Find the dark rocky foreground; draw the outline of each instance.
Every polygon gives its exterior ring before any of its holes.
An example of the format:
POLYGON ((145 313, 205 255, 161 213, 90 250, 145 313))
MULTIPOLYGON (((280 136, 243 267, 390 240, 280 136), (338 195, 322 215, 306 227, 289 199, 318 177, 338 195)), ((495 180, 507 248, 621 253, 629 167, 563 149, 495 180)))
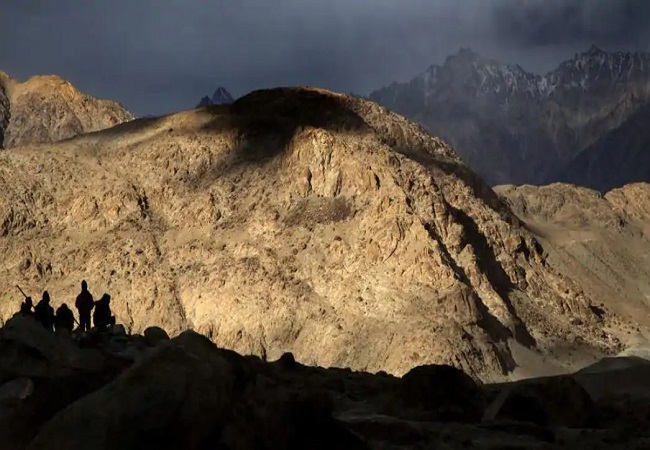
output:
MULTIPOLYGON (((429 449, 478 448, 482 449, 567 448, 650 448, 649 404, 640 393, 629 397, 610 389, 610 395, 590 395, 589 391, 603 393, 604 376, 622 386, 621 370, 600 371, 513 384, 482 386, 463 373, 448 366, 418 366, 403 377, 301 366, 288 354, 271 363, 215 347, 205 336, 188 331, 170 340, 162 329, 150 328, 142 335, 127 335, 119 325, 104 333, 92 332, 83 338, 52 334, 30 319, 14 316, 0 331, 0 449, 289 449, 429 449)), ((641 380, 648 379, 648 364, 626 363, 622 371, 636 371, 641 380)))

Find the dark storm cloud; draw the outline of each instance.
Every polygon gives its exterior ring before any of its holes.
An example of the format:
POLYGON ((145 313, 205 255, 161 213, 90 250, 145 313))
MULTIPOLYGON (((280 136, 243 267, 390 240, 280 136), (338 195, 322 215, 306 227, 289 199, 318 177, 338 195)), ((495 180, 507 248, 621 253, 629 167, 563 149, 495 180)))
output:
POLYGON ((159 113, 191 107, 202 96, 223 84, 237 96, 260 87, 303 84, 317 85, 341 91, 364 93, 395 80, 406 80, 464 46, 541 71, 591 42, 624 47, 646 45, 647 32, 640 22, 649 15, 646 1, 494 0, 91 0, 3 0, 0 6, 0 68, 21 79, 38 73, 57 73, 93 95, 117 99, 137 113, 159 113))
POLYGON ((563 45, 588 42, 604 46, 620 46, 640 48, 646 48, 650 37, 650 0, 595 0, 583 1, 557 0, 528 0, 519 2, 503 1, 498 2, 492 12, 498 42, 507 45, 517 45, 522 47, 563 45))

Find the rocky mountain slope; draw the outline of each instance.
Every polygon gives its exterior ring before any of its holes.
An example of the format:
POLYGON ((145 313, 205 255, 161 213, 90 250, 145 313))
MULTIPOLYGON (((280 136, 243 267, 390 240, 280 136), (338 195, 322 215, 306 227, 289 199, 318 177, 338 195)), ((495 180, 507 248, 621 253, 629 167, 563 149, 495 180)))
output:
MULTIPOLYGON (((542 187, 524 186, 520 187, 504 186, 495 188, 542 243, 548 254, 548 262, 563 272, 568 274, 583 287, 586 295, 594 305, 604 305, 625 320, 634 321, 642 325, 650 324, 650 230, 650 184, 639 183, 613 190, 604 195, 592 190, 565 184, 556 184, 542 187)), ((634 332, 629 341, 647 357, 648 341, 643 333, 634 332)))
POLYGON ((629 119, 650 101, 650 55, 625 52, 606 52, 596 47, 592 47, 543 76, 530 73, 516 65, 509 65, 485 58, 466 48, 448 58, 442 66, 434 65, 408 83, 396 83, 372 93, 370 99, 425 125, 431 132, 448 140, 468 164, 491 184, 544 184, 561 179, 561 172, 580 152, 629 119))
POLYGON ((23 145, 53 142, 72 137, 84 133, 104 129, 132 119, 132 115, 116 102, 97 99, 80 92, 68 82, 57 76, 35 76, 22 83, 10 78, 7 74, 0 72, 0 148, 9 148, 23 145))
POLYGON ((147 328, 142 335, 127 335, 120 324, 101 333, 94 329, 87 334, 48 331, 30 318, 16 317, 10 319, 0 331, 0 449, 18 450, 29 449, 93 450, 154 448, 158 449, 301 450, 449 449, 470 448, 493 450, 508 448, 544 449, 645 448, 650 444, 647 377, 650 373, 650 363, 634 358, 605 359, 574 375, 497 385, 481 385, 454 367, 433 365, 416 367, 400 378, 333 368, 306 367, 296 362, 290 352, 272 363, 218 348, 205 337, 189 330, 170 340, 163 329, 147 328))
POLYGON ((211 97, 205 96, 201 99, 197 106, 198 107, 212 106, 219 105, 229 104, 235 101, 232 96, 225 88, 220 86, 215 91, 211 97))
POLYGON ((151 325, 162 325, 174 335, 189 327, 206 334, 220 346, 273 359, 290 350, 303 363, 401 374, 424 363, 449 363, 483 379, 503 378, 514 371, 542 362, 563 371, 619 348, 619 335, 601 332, 616 317, 596 313, 578 285, 548 264, 542 247, 498 197, 441 141, 405 119, 367 101, 316 89, 278 89, 251 93, 228 106, 211 107, 149 120, 139 120, 56 144, 21 148, 0 153, 0 308, 5 319, 19 307, 15 283, 32 294, 48 289, 55 304, 72 301, 83 277, 96 297, 110 291, 118 319, 135 333, 151 325), (582 360, 554 351, 571 344, 582 360))
POLYGON ((592 188, 603 192, 635 182, 650 181, 650 102, 645 107, 641 108, 620 126, 608 132, 597 141, 579 154, 564 168, 560 176, 562 181, 592 188))

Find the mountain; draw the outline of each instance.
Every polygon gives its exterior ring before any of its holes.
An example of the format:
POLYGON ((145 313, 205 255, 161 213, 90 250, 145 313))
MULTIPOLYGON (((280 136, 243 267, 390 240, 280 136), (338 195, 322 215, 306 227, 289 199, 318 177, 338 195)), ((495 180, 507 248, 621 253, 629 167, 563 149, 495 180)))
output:
POLYGON ((7 319, 19 306, 15 284, 34 295, 48 288, 55 305, 75 297, 80 279, 88 279, 92 294, 111 293, 117 318, 133 333, 158 324, 174 335, 190 327, 224 347, 273 359, 290 350, 303 363, 403 374, 415 366, 430 363, 450 364, 484 380, 501 379, 537 367, 569 370, 617 350, 626 334, 618 334, 617 315, 597 314, 580 286, 545 261, 545 249, 495 193, 456 156, 452 149, 419 126, 369 101, 316 89, 288 88, 252 92, 229 105, 185 112, 149 120, 138 120, 55 144, 3 152, 0 173, 0 317, 7 319), (580 351, 570 357, 555 350, 581 341, 580 351), (604 336, 603 325, 613 330, 604 336))
POLYGON ((650 180, 650 103, 639 109, 621 125, 607 132, 594 143, 579 154, 564 168, 560 175, 562 181, 592 188, 603 192, 632 183, 650 180))
POLYGON ((650 100, 650 55, 625 52, 606 52, 592 45, 588 51, 578 54, 543 76, 527 72, 521 66, 504 64, 484 57, 468 49, 461 49, 458 54, 448 57, 442 66, 434 65, 408 83, 396 83, 371 93, 370 99, 423 124, 430 131, 447 139, 468 164, 491 184, 545 184, 560 179, 561 170, 580 152, 596 142, 604 133, 621 125, 650 100))
MULTIPOLYGON (((560 183, 547 186, 501 186, 494 189, 522 220, 542 245, 547 253, 547 262, 560 271, 571 275, 572 279, 582 286, 586 295, 594 305, 606 307, 629 323, 646 327, 650 322, 648 312, 650 305, 650 269, 648 265, 650 249, 650 184, 644 183, 631 184, 608 192, 604 195, 594 190, 560 183)), ((627 352, 642 351, 638 356, 648 358, 649 340, 650 334, 638 331, 635 327, 631 332, 631 348, 627 352)))
POLYGON ((229 104, 235 101, 232 96, 224 87, 218 87, 213 94, 212 97, 204 96, 200 101, 197 106, 198 107, 229 104))
POLYGON ((0 148, 9 148, 28 144, 45 143, 62 140, 81 134, 108 128, 117 124, 133 119, 133 115, 116 102, 96 99, 79 91, 68 82, 57 76, 34 76, 22 84, 0 71, 0 148))

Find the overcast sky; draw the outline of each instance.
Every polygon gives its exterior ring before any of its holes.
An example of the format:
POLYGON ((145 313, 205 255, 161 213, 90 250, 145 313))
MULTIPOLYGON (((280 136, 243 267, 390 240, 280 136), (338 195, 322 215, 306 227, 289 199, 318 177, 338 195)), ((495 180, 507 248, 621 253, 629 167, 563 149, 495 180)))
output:
POLYGON ((345 92, 365 94, 394 80, 405 81, 462 47, 470 47, 489 57, 520 64, 531 71, 543 72, 594 43, 606 49, 650 50, 650 0, 205 0, 0 0, 0 69, 21 80, 36 74, 56 73, 92 95, 118 100, 136 114, 156 114, 194 107, 198 100, 222 84, 236 97, 258 88, 286 85, 311 84, 345 92))

